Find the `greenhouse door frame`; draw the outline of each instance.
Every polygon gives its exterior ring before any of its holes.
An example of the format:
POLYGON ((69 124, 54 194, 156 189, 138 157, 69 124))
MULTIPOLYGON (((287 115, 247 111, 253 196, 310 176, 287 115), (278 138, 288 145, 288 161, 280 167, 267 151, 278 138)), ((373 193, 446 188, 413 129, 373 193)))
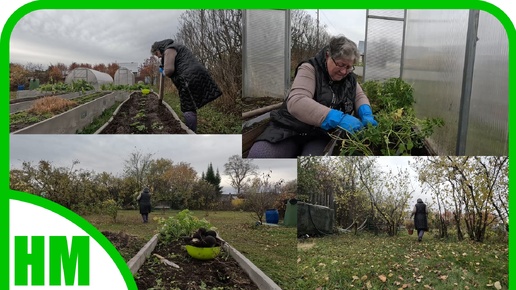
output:
POLYGON ((469 10, 467 34, 466 38, 465 53, 461 94, 458 127, 456 150, 456 155, 461 156, 465 155, 466 149, 467 135, 469 124, 469 118, 473 81, 475 57, 476 53, 476 48, 480 11, 478 10, 469 10))
MULTIPOLYGON (((284 47, 285 62, 284 69, 284 85, 285 91, 283 92, 283 96, 289 91, 290 87, 290 71, 291 53, 290 49, 291 43, 291 13, 289 9, 268 9, 271 10, 277 10, 285 12, 285 29, 284 34, 285 38, 284 47)), ((247 49, 249 41, 248 38, 249 36, 247 32, 248 28, 247 21, 247 16, 248 10, 243 10, 242 21, 243 25, 242 48, 242 95, 244 98, 249 96, 249 77, 250 73, 247 66, 248 53, 247 49)))
POLYGON ((366 21, 365 30, 364 53, 364 57, 363 62, 364 66, 363 71, 363 81, 366 82, 367 60, 366 62, 367 57, 368 31, 368 27, 369 19, 378 19, 392 21, 402 21, 403 23, 402 41, 401 45, 400 64, 400 69, 399 78, 401 79, 403 74, 404 56, 404 52, 406 32, 406 25, 407 11, 405 8, 403 11, 403 18, 399 17, 380 16, 376 15, 370 15, 369 13, 370 9, 366 9, 366 21))

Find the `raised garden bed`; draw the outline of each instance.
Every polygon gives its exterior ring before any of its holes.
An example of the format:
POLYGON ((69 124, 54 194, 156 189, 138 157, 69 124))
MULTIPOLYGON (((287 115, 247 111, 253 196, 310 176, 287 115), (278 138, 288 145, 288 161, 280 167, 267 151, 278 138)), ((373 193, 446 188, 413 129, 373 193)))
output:
POLYGON ((157 96, 153 93, 145 95, 140 92, 134 92, 129 97, 115 112, 111 120, 96 132, 98 134, 192 134, 193 132, 186 127, 179 119, 173 110, 166 103, 159 100, 157 96))
POLYGON ((121 232, 116 233, 108 231, 102 231, 102 233, 115 247, 119 252, 126 262, 128 261, 137 254, 142 247, 146 244, 145 240, 136 236, 129 235, 121 231, 121 232))
POLYGON ((180 268, 178 269, 163 263, 155 256, 151 255, 140 268, 136 274, 135 279, 139 289, 205 289, 259 289, 253 282, 247 274, 233 258, 223 249, 220 255, 212 260, 197 260, 189 256, 184 247, 184 244, 178 241, 174 243, 158 243, 152 254, 157 254, 178 265, 180 268))
MULTIPOLYGON (((118 100, 125 100, 127 97, 127 92, 100 92, 73 99, 70 106, 55 109, 47 113, 35 113, 30 110, 16 113, 10 115, 10 132, 13 134, 73 134, 80 130, 84 127, 91 123, 93 119, 101 114, 104 110, 112 105, 118 100)), ((60 99, 56 99, 58 102, 60 99)))
POLYGON ((142 239, 123 233, 112 233, 105 230, 104 234, 127 261, 130 255, 134 255, 127 263, 135 278, 138 289, 179 289, 183 290, 198 289, 257 289, 280 290, 280 287, 276 284, 238 251, 225 242, 218 257, 212 260, 197 260, 189 256, 185 248, 186 244, 182 241, 163 243, 158 242, 158 234, 142 246, 142 239), (157 254, 178 265, 179 269, 163 263, 153 254, 157 254))

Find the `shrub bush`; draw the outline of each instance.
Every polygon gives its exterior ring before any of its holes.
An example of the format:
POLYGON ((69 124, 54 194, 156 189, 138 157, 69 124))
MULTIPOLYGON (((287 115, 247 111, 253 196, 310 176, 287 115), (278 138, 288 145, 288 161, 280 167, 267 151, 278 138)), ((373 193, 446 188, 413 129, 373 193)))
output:
POLYGON ((119 207, 118 203, 114 200, 113 199, 109 199, 102 202, 102 210, 103 212, 111 217, 114 223, 116 223, 117 215, 119 207))

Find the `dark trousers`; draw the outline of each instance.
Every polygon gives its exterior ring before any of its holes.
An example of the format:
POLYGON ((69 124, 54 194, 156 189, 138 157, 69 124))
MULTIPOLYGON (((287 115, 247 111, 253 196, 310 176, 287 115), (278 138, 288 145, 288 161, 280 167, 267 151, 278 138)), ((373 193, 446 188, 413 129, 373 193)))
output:
POLYGON ((424 230, 418 230, 418 239, 421 240, 422 240, 424 234, 424 230))
POLYGON ((146 223, 148 222, 148 213, 144 214, 140 214, 142 215, 143 222, 146 223))

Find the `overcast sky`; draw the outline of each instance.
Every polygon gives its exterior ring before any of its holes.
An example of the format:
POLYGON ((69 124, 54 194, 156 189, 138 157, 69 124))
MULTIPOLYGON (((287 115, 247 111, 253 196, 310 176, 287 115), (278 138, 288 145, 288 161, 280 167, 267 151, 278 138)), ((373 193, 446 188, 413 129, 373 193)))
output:
MULTIPOLYGON (((80 162, 75 168, 94 171, 98 173, 105 171, 118 175, 122 173, 125 161, 134 152, 151 153, 153 159, 164 158, 172 160, 175 164, 182 162, 187 162, 195 169, 200 177, 201 173, 206 171, 209 163, 212 163, 214 170, 219 170, 222 179, 221 184, 225 193, 234 192, 229 183, 228 176, 224 175, 224 165, 232 155, 241 155, 241 135, 235 135, 48 135, 16 134, 10 136, 10 168, 20 168, 23 161, 36 163, 41 160, 51 161, 53 165, 60 167, 70 167, 74 159, 80 162)), ((278 181, 282 179, 286 181, 297 179, 297 159, 272 159, 260 160, 256 159, 252 162, 259 166, 260 172, 267 173, 271 170, 271 181, 278 181)))
MULTIPOLYGON (((16 62, 24 65, 29 62, 46 66, 60 62, 69 64, 73 61, 95 64, 116 62, 121 63, 140 63, 150 56, 149 50, 153 42, 167 38, 174 37, 177 31, 179 17, 183 10, 129 10, 42 10, 34 11, 24 16, 16 25, 10 38, 11 62, 16 62)), ((320 9, 319 17, 321 25, 326 25, 331 35, 343 34, 357 43, 365 38, 365 10, 359 10, 345 9, 333 10, 320 9)), ((4 24, 14 11, 31 0, 13 0, 4 2, 0 11, 0 23, 4 24)), ((511 1, 499 0, 490 0, 490 2, 501 8, 512 19, 516 19, 516 10, 511 1)), ((316 9, 306 10, 315 20, 316 14, 316 9)))
POLYGON ((102 63, 107 64, 116 62, 131 69, 136 70, 138 65, 151 56, 150 51, 151 45, 156 41, 174 37, 178 30, 179 17, 184 10, 38 10, 25 15, 15 26, 12 32, 10 44, 10 61, 24 65, 28 63, 41 64, 45 67, 51 64, 63 63, 68 65, 74 62, 96 64, 102 63))
MULTIPOLYGON (((180 17, 184 10, 38 10, 25 15, 14 27, 10 40, 10 62, 26 65, 27 63, 40 64, 45 68, 51 64, 63 63, 70 66, 71 62, 97 64, 102 63, 107 64, 115 62, 134 70, 146 59, 150 57, 150 48, 153 42, 167 38, 174 38, 178 30, 180 17)), ((319 10, 319 18, 321 26, 326 26, 331 35, 344 34, 358 44, 358 40, 364 40, 365 30, 365 10, 319 10)), ((306 10, 316 20, 316 10, 306 10)))
MULTIPOLYGON (((326 26, 328 33, 333 36, 343 35, 355 42, 358 47, 359 41, 364 41, 365 39, 366 9, 359 10, 355 9, 319 9, 319 21, 322 26, 326 26)), ((306 10, 313 19, 317 19, 317 12, 316 8, 311 10, 306 10)))

